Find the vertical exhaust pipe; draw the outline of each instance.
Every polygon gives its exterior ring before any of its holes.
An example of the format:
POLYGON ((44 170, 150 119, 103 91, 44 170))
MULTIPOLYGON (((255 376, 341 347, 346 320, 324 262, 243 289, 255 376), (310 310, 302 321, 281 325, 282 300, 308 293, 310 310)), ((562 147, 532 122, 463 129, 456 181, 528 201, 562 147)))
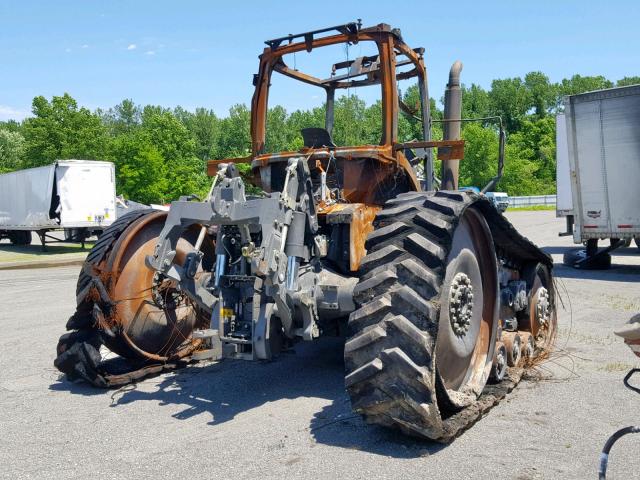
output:
MULTIPOLYGON (((460 87, 460 73, 463 67, 462 62, 456 61, 452 66, 450 70, 449 79, 445 92, 444 103, 444 117, 445 121, 443 131, 443 138, 446 140, 456 140, 460 139, 461 131, 461 123, 462 95, 460 87)), ((441 184, 441 188, 445 190, 457 190, 459 177, 459 160, 442 160, 441 184)))

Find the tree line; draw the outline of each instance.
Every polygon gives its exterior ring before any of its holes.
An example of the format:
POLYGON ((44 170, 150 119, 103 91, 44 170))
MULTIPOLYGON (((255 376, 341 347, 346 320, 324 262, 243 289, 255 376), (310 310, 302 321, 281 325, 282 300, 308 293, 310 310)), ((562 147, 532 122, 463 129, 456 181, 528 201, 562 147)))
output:
MULTIPOLYGON (((11 120, 0 123, 0 173, 48 164, 57 159, 77 158, 114 161, 116 168, 118 194, 140 202, 167 202, 186 194, 204 195, 211 181, 206 177, 206 160, 247 156, 250 151, 250 111, 244 103, 233 106, 225 117, 218 117, 212 109, 198 108, 191 112, 179 107, 171 109, 154 105, 141 106, 128 99, 109 109, 92 111, 80 106, 68 93, 48 100, 40 95, 32 100, 32 116, 20 122, 11 120)), ((564 95, 640 83, 640 76, 626 77, 614 82, 602 76, 574 76, 554 84, 542 72, 529 72, 527 76, 494 80, 488 90, 474 84, 463 86, 463 118, 501 117, 507 133, 504 177, 496 188, 512 195, 555 194, 555 113, 562 111, 564 95)), ((368 105, 356 94, 336 98, 333 138, 337 145, 378 144, 380 139, 381 102, 368 105)), ((460 166, 460 185, 482 187, 495 173, 498 151, 498 129, 492 122, 464 123, 465 157, 460 166)), ((303 145, 300 131, 303 127, 324 127, 324 106, 289 112, 280 105, 268 110, 266 151, 298 150, 303 145)), ((415 116, 401 114, 399 120, 399 140, 403 142, 421 138, 421 126, 415 116)), ((417 86, 411 86, 401 93, 404 104, 419 112, 417 86)), ((442 119, 442 101, 430 100, 433 119, 442 119)), ((433 137, 442 138, 441 125, 434 122, 433 137)))

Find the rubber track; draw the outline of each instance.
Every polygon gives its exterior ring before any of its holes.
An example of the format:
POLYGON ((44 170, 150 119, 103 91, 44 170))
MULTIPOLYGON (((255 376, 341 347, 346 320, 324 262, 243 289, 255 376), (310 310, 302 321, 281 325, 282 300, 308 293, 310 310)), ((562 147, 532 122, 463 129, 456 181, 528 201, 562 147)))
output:
POLYGON ((349 336, 345 346, 345 384, 355 411, 363 415, 368 422, 397 427, 411 435, 447 442, 472 424, 501 399, 518 383, 523 370, 510 368, 509 378, 497 385, 487 385, 479 398, 456 399, 466 407, 454 409, 434 368, 434 353, 438 328, 440 290, 454 231, 465 210, 472 206, 483 213, 490 227, 498 256, 520 262, 540 262, 552 268, 552 260, 516 230, 486 199, 470 192, 441 192, 413 192, 400 195, 387 203, 374 222, 375 229, 366 240, 367 254, 361 263, 361 278, 354 292, 354 299, 359 308, 351 314, 348 326, 349 336))

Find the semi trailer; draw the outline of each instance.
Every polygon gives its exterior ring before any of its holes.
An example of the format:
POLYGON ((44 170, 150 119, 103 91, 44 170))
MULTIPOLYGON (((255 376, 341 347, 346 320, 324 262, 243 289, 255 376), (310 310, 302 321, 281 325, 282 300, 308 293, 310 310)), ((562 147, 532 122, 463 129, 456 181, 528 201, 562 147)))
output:
POLYGON ((633 241, 640 246, 640 200, 637 194, 637 188, 640 183, 640 84, 596 91, 565 97, 565 113, 557 117, 557 182, 558 192, 557 215, 567 217, 567 230, 561 235, 572 235, 575 244, 583 244, 586 248, 565 252, 564 263, 577 268, 594 269, 608 268, 611 264, 610 252, 633 241), (609 240, 609 246, 598 249, 598 240, 609 240))
POLYGON ((37 233, 44 247, 49 231, 64 229, 66 241, 84 241, 89 235, 99 233, 113 222, 116 216, 115 185, 115 170, 112 162, 81 160, 59 160, 49 165, 7 173, 0 175, 0 238, 7 238, 15 245, 27 245, 31 243, 33 232, 37 233))

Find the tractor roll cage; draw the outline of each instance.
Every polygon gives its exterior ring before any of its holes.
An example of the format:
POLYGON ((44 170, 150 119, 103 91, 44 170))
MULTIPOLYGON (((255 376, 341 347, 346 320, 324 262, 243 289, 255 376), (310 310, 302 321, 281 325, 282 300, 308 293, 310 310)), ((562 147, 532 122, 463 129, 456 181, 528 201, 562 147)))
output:
MULTIPOLYGON (((432 147, 438 147, 438 158, 445 160, 463 158, 463 141, 454 140, 432 141, 429 95, 423 48, 412 49, 403 40, 399 29, 394 29, 386 23, 363 29, 359 21, 265 41, 267 46, 261 55, 258 73, 254 75, 253 84, 255 88, 251 104, 251 153, 249 157, 208 161, 208 175, 215 175, 219 163, 251 163, 254 170, 272 163, 284 161, 300 152, 265 152, 268 99, 271 76, 274 71, 299 81, 322 88, 326 91, 326 106, 325 129, 331 134, 333 127, 335 90, 368 85, 381 85, 382 124, 381 139, 378 145, 347 146, 334 148, 333 153, 345 160, 369 158, 383 165, 404 171, 412 189, 421 190, 421 185, 406 155, 409 150, 426 149, 419 157, 423 162, 425 175, 423 188, 433 189, 433 168, 432 147), (282 58, 286 55, 338 44, 356 44, 362 41, 375 42, 378 49, 378 54, 335 63, 329 78, 321 79, 288 67, 282 58), (407 108, 398 97, 397 81, 417 77, 421 105, 419 115, 412 111, 412 116, 420 121, 422 126, 422 139, 412 142, 398 143, 398 110, 407 108), (413 67, 399 72, 397 67, 412 66, 413 67)), ((328 153, 327 148, 305 148, 305 152, 311 157, 328 153)), ((360 189, 367 190, 366 182, 361 181, 360 189)))
MULTIPOLYGON (((380 24, 373 27, 362 29, 359 22, 347 24, 279 38, 266 41, 267 46, 260 57, 259 73, 254 76, 255 90, 252 101, 251 123, 252 153, 254 157, 263 154, 266 134, 266 117, 268 106, 268 94, 272 72, 274 71, 299 81, 325 89, 327 94, 326 113, 326 129, 331 133, 333 125, 333 107, 335 90, 353 87, 380 84, 382 88, 382 131, 380 145, 393 154, 392 146, 397 142, 398 105, 397 80, 418 77, 422 108, 421 115, 423 119, 430 119, 426 74, 423 57, 424 48, 413 49, 405 44, 398 29, 392 29, 388 24, 380 24), (361 41, 374 41, 378 48, 378 55, 363 57, 334 64, 330 78, 321 79, 293 69, 286 65, 283 59, 285 55, 341 43, 356 44, 361 41), (413 69, 397 73, 395 68, 413 64, 413 69), (338 75, 335 73, 346 69, 347 73, 338 75), (338 33, 320 36, 321 34, 334 31, 338 33), (397 56, 405 57, 397 62, 397 56), (296 42, 300 38, 305 40, 296 42)), ((423 123, 424 141, 430 141, 430 126, 428 121, 423 123)))

